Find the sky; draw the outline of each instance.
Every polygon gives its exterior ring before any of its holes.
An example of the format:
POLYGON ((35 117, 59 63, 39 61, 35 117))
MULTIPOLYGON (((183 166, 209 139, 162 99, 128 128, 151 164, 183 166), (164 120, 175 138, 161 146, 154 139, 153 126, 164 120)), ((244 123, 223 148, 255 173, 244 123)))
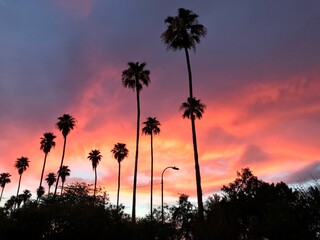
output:
MULTIPOLYGON (((150 70, 151 83, 141 91, 141 123, 149 117, 155 117, 161 122, 161 133, 154 137, 154 208, 161 205, 161 173, 167 166, 178 166, 179 172, 168 168, 164 175, 164 202, 170 204, 176 203, 180 194, 187 194, 192 202, 196 205, 196 190, 191 127, 190 121, 181 117, 180 105, 188 97, 188 76, 184 51, 169 51, 159 37, 166 28, 164 20, 167 16, 176 16, 178 8, 187 8, 199 15, 199 22, 207 28, 207 34, 190 54, 193 76, 194 96, 207 106, 202 119, 196 121, 198 147, 204 200, 235 179, 237 171, 248 166, 258 178, 268 182, 284 182, 288 184, 297 184, 318 178, 320 174, 320 47, 320 2, 316 0, 301 1, 297 0, 269 1, 243 0, 217 1, 165 0, 159 1, 137 0, 108 0, 0 0, 0 172, 11 172, 11 183, 6 185, 2 203, 12 195, 16 194, 19 175, 13 164, 21 156, 29 157, 30 167, 23 173, 20 190, 29 189, 36 198, 35 191, 39 184, 44 155, 40 148, 40 139, 45 132, 53 132, 56 136, 56 147, 49 152, 45 173, 57 172, 61 159, 64 138, 55 126, 58 117, 66 113, 77 119, 76 126, 68 136, 64 164, 69 166, 71 174, 66 183, 81 182, 94 184, 94 172, 87 156, 92 149, 99 149, 103 157, 97 168, 99 185, 108 193, 111 203, 116 204, 118 166, 110 151, 118 141, 127 145, 130 154, 121 164, 121 183, 120 202, 125 205, 125 211, 131 213, 136 127, 136 99, 133 90, 122 87, 121 76, 129 61, 146 63, 146 69, 150 70)), ((137 216, 143 216, 148 213, 150 204, 150 137, 141 134, 138 165, 137 216)))

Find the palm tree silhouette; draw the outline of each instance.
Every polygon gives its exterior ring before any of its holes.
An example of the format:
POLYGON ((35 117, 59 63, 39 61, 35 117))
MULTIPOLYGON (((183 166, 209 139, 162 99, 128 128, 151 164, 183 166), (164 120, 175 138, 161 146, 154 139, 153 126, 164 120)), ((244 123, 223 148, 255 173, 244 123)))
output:
POLYGON ((55 173, 50 173, 46 176, 48 177, 45 179, 47 183, 49 188, 48 191, 48 196, 50 193, 51 186, 56 182, 56 179, 57 181, 55 173))
POLYGON ((122 82, 125 87, 132 89, 136 91, 137 107, 137 120, 136 143, 135 162, 134 171, 133 192, 132 215, 132 220, 134 224, 136 220, 136 191, 137 179, 138 157, 139 142, 140 124, 140 92, 144 86, 142 85, 148 86, 150 82, 150 71, 145 69, 146 63, 132 62, 128 62, 128 68, 122 72, 122 82))
POLYGON ((199 162, 198 157, 197 142, 196 133, 195 120, 196 118, 201 119, 204 112, 206 106, 205 105, 201 103, 200 99, 198 100, 195 98, 189 98, 188 97, 187 102, 182 103, 180 110, 184 111, 182 117, 185 118, 191 119, 192 130, 192 134, 194 151, 195 166, 196 178, 197 191, 198 209, 198 215, 200 220, 204 220, 203 209, 202 192, 201 183, 201 179, 199 162))
MULTIPOLYGON (((185 53, 187 64, 189 84, 189 98, 193 100, 192 74, 189 53, 189 49, 196 50, 196 45, 200 42, 200 38, 206 36, 207 30, 203 25, 198 22, 198 18, 199 16, 190 10, 182 8, 178 8, 178 16, 168 16, 165 20, 165 24, 167 24, 167 29, 161 34, 161 38, 163 42, 167 45, 167 49, 171 49, 174 51, 183 49, 185 53)), ((200 169, 198 159, 198 155, 196 143, 195 129, 194 122, 191 117, 194 150, 195 166, 197 187, 198 209, 198 213, 200 220, 204 220, 203 210, 203 206, 202 195, 200 169)))
POLYGON ((63 166, 59 169, 58 173, 58 177, 60 175, 62 183, 61 189, 61 193, 59 194, 62 194, 65 181, 66 181, 66 177, 71 175, 70 174, 71 171, 68 166, 63 166))
POLYGON ((27 201, 30 200, 30 199, 32 195, 30 191, 31 190, 26 190, 28 189, 24 190, 22 194, 21 193, 21 197, 23 204, 26 204, 27 201))
POLYGON ((127 148, 126 149, 126 144, 122 143, 118 143, 116 144, 115 144, 113 149, 111 151, 115 159, 117 160, 118 164, 118 182, 117 199, 117 211, 118 209, 119 205, 119 201, 120 183, 120 178, 121 166, 121 162, 124 158, 128 156, 128 152, 129 152, 127 148))
POLYGON ((150 135, 151 143, 151 188, 150 207, 151 219, 152 221, 153 215, 153 134, 156 135, 160 133, 160 129, 159 126, 161 125, 159 121, 155 118, 149 117, 146 119, 148 120, 142 123, 145 125, 142 129, 142 132, 146 135, 150 135))
POLYGON ((0 176, 0 185, 2 189, 1 192, 0 199, 0 203, 3 195, 3 193, 4 189, 6 185, 6 184, 11 182, 11 178, 10 180, 11 175, 8 173, 1 173, 0 176))
MULTIPOLYGON (((57 119, 60 120, 56 123, 56 127, 61 131, 64 138, 64 143, 63 150, 60 167, 59 170, 62 168, 64 159, 66 144, 67 137, 69 133, 75 126, 76 119, 72 117, 72 116, 68 114, 65 114, 57 119)), ((55 197, 57 189, 59 181, 60 175, 61 174, 58 174, 54 194, 55 197)), ((59 173, 59 171, 57 172, 59 173)))
POLYGON ((18 157, 17 161, 16 161, 14 166, 18 171, 19 176, 20 174, 19 179, 18 187, 17 191, 16 198, 18 198, 19 192, 21 181, 22 174, 24 173, 29 166, 29 159, 27 157, 23 157, 23 156, 19 158, 18 157))
MULTIPOLYGON (((40 146, 40 150, 42 150, 43 151, 45 155, 44 157, 44 161, 42 170, 41 175, 39 187, 39 193, 40 193, 42 189, 41 190, 42 184, 43 176, 45 168, 47 156, 50 151, 52 147, 55 147, 55 143, 54 140, 56 137, 53 133, 49 132, 45 132, 47 133, 44 133, 42 139, 41 137, 40 146)), ((38 199, 41 194, 36 194, 38 195, 38 199)), ((44 194, 44 191, 43 192, 44 194)))
POLYGON ((87 158, 91 161, 94 172, 95 170, 95 175, 94 192, 94 200, 95 198, 96 192, 97 176, 97 166, 101 160, 102 159, 102 155, 101 155, 99 150, 92 150, 89 154, 87 158))
POLYGON ((163 42, 167 45, 167 49, 171 49, 175 51, 184 49, 186 57, 189 79, 189 95, 191 99, 193 97, 192 80, 192 74, 190 61, 189 54, 189 49, 196 50, 196 44, 200 43, 200 38, 206 36, 207 31, 205 27, 201 24, 199 24, 198 19, 199 16, 190 10, 182 8, 178 8, 178 16, 168 16, 164 21, 167 26, 167 30, 162 33, 161 38, 163 42))

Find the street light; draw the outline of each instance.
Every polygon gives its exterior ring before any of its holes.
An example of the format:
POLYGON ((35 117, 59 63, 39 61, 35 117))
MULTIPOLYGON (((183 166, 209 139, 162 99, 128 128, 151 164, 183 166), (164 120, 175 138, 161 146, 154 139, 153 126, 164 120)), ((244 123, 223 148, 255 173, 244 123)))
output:
POLYGON ((170 167, 166 167, 163 171, 161 177, 161 200, 162 216, 162 225, 164 222, 164 216, 163 201, 163 176, 165 171, 170 168, 174 170, 178 170, 180 169, 174 166, 168 166, 170 167))

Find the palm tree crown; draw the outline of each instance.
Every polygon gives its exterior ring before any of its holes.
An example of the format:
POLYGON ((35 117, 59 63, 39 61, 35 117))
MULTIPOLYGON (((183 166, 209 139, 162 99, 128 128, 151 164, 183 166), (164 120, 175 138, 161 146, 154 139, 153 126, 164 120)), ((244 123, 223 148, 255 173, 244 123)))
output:
POLYGON ((55 147, 55 142, 54 140, 56 137, 53 133, 49 132, 47 132, 43 134, 43 137, 41 137, 40 146, 40 150, 44 150, 42 151, 46 154, 49 153, 52 147, 55 147))
POLYGON ((155 118, 157 117, 151 118, 153 117, 149 117, 146 119, 148 120, 142 123, 145 125, 142 129, 142 131, 145 135, 149 135, 154 134, 156 135, 160 133, 160 130, 159 126, 161 125, 160 122, 155 118))
POLYGON ((18 171, 19 175, 23 174, 24 170, 25 172, 26 170, 29 166, 29 159, 26 157, 21 157, 20 159, 19 157, 15 163, 15 167, 18 171))
POLYGON ((8 173, 1 173, 0 176, 0 185, 3 189, 4 188, 6 184, 11 182, 11 178, 10 180, 11 175, 8 173))
POLYGON ((101 160, 102 159, 102 155, 101 155, 99 150, 92 150, 89 154, 87 158, 91 161, 93 169, 96 169, 97 167, 97 166, 101 160))
POLYGON ((72 117, 72 116, 68 114, 64 114, 63 116, 59 117, 58 118, 59 121, 56 123, 56 127, 61 131, 64 138, 66 138, 66 137, 73 128, 75 127, 76 119, 72 117))
POLYGON ((195 120, 196 118, 201 119, 203 114, 206 107, 205 105, 201 103, 200 99, 197 99, 193 97, 194 98, 187 98, 187 101, 183 103, 182 104, 179 109, 184 111, 182 117, 195 120))
POLYGON ((111 151, 114 157, 118 162, 119 163, 126 157, 128 156, 128 152, 129 152, 127 148, 126 149, 126 144, 122 143, 118 143, 116 144, 115 144, 113 149, 111 151))
POLYGON ((143 89, 143 85, 148 86, 150 82, 150 71, 145 69, 146 63, 133 62, 129 62, 128 65, 128 69, 124 70, 122 73, 122 82, 125 87, 130 88, 134 90, 136 89, 138 92, 143 89))
POLYGON ((169 15, 164 21, 167 25, 167 30, 162 33, 161 38, 163 42, 167 45, 167 48, 175 50, 188 49, 196 49, 196 44, 200 43, 200 38, 206 36, 207 31, 205 27, 201 24, 199 24, 198 19, 199 16, 190 10, 182 8, 178 8, 178 15, 173 17, 169 15))
POLYGON ((59 170, 59 172, 58 170, 60 176, 61 176, 62 183, 64 183, 66 179, 67 176, 70 176, 70 173, 71 171, 68 166, 62 166, 59 170))
POLYGON ((55 173, 50 173, 46 176, 48 177, 45 179, 49 187, 48 194, 50 193, 50 189, 52 185, 56 182, 57 179, 55 173))

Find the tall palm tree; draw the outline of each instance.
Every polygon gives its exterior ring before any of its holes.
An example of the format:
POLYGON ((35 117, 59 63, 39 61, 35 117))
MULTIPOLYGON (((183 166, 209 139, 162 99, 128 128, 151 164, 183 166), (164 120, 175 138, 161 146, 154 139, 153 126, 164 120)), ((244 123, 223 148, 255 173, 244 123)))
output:
POLYGON ((178 8, 178 16, 168 16, 164 21, 167 25, 167 29, 161 34, 161 38, 163 42, 167 45, 167 49, 172 49, 173 51, 180 50, 184 50, 185 52, 187 64, 189 80, 189 97, 191 98, 193 97, 192 78, 192 74, 190 61, 189 54, 189 49, 196 50, 196 45, 200 42, 200 38, 206 36, 207 30, 203 25, 198 22, 198 18, 199 16, 190 10, 182 8, 178 8))
POLYGON ((120 183, 120 179, 121 165, 121 161, 128 156, 128 152, 129 152, 127 148, 126 149, 126 144, 122 143, 119 143, 115 144, 113 149, 111 151, 115 159, 117 160, 118 164, 118 182, 117 199, 117 211, 118 209, 119 205, 119 201, 120 183))
MULTIPOLYGON (((60 166, 59 170, 62 168, 65 154, 66 143, 67 137, 71 130, 75 127, 76 119, 72 117, 72 116, 68 114, 65 114, 57 119, 59 120, 56 124, 56 128, 58 128, 62 133, 64 140, 63 151, 60 166)), ((60 175, 59 173, 58 175, 55 188, 54 195, 55 197, 57 189, 59 181, 60 175)))
MULTIPOLYGON (((161 34, 161 38, 163 42, 167 45, 167 49, 172 49, 173 51, 180 50, 184 50, 186 58, 188 72, 189 86, 189 99, 193 99, 192 74, 189 53, 189 49, 196 50, 196 45, 200 42, 200 38, 206 36, 207 30, 203 25, 198 22, 198 18, 199 16, 190 10, 182 8, 178 8, 178 16, 168 16, 164 21, 167 25, 167 29, 161 34)), ((194 119, 190 117, 191 121, 193 138, 194 152, 195 163, 196 177, 197 187, 198 209, 198 213, 200 220, 204 219, 203 211, 202 192, 201 188, 200 175, 200 169, 198 159, 198 154, 196 141, 194 119)))
POLYGON ((134 171, 133 192, 132 215, 132 220, 134 224, 136 220, 136 189, 137 179, 138 157, 139 142, 140 124, 140 92, 144 86, 142 85, 148 86, 150 82, 150 70, 145 69, 146 63, 132 62, 128 62, 128 68, 122 72, 122 82, 125 87, 132 89, 136 91, 137 109, 137 120, 136 143, 135 162, 134 171))
POLYGON ((153 134, 156 135, 160 133, 160 129, 159 126, 161 125, 159 121, 155 118, 149 117, 148 116, 147 121, 143 122, 144 126, 142 129, 142 132, 146 135, 150 135, 151 141, 151 188, 150 207, 151 219, 152 221, 153 215, 153 134))
MULTIPOLYGON (((42 191, 42 184, 43 176, 45 168, 47 156, 50 151, 52 147, 55 147, 55 142, 54 140, 56 137, 53 133, 49 132, 47 132, 43 134, 43 137, 41 137, 40 146, 40 150, 42 150, 43 151, 45 155, 44 157, 44 161, 42 170, 41 175, 39 187, 39 193, 43 192, 44 194, 44 191, 42 191)), ((41 194, 36 194, 38 195, 38 199, 41 194)))
POLYGON ((10 180, 11 175, 8 173, 1 173, 0 176, 0 185, 2 189, 1 192, 0 199, 0 203, 2 198, 2 197, 4 189, 6 185, 6 184, 11 182, 11 178, 10 180))
POLYGON ((16 162, 15 163, 14 167, 18 170, 18 174, 20 175, 19 180, 18 187, 17 191, 16 198, 18 198, 19 192, 21 181, 22 174, 24 173, 29 166, 29 159, 27 157, 23 157, 23 156, 19 158, 18 158, 16 162))
POLYGON ((50 194, 50 190, 52 185, 56 182, 57 179, 55 173, 50 173, 46 176, 48 177, 45 179, 47 183, 49 188, 48 191, 48 195, 50 194))
POLYGON ((195 123, 195 119, 201 119, 203 114, 206 107, 205 105, 201 103, 200 99, 198 100, 195 98, 189 98, 188 97, 187 102, 182 103, 181 107, 180 105, 180 110, 184 111, 182 117, 185 118, 191 119, 192 130, 192 134, 194 151, 195 166, 196 178, 197 193, 198 207, 198 215, 200 220, 204 220, 203 209, 202 191, 201 184, 201 178, 199 162, 198 155, 197 145, 196 130, 195 123))
POLYGON ((58 177, 60 175, 62 183, 61 189, 61 193, 59 194, 62 194, 65 181, 66 181, 66 177, 71 175, 70 174, 71 171, 68 166, 63 166, 59 169, 58 173, 58 177))
POLYGON ((92 150, 89 154, 87 158, 91 161, 94 172, 95 170, 95 175, 94 192, 94 200, 95 198, 96 192, 97 176, 97 166, 101 160, 102 159, 102 155, 101 155, 99 150, 92 150))

